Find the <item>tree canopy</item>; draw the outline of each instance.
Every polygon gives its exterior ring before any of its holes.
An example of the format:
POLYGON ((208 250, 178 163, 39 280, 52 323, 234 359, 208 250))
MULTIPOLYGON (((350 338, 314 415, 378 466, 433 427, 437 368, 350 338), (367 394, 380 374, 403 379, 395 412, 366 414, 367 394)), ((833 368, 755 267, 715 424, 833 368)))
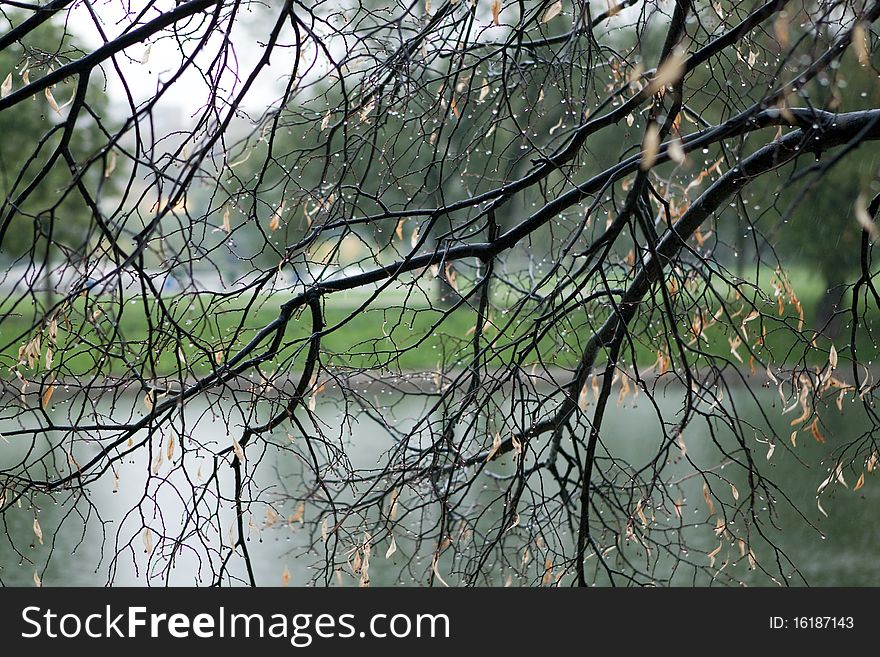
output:
POLYGON ((298 584, 530 585, 807 582, 781 534, 782 517, 818 529, 833 495, 864 494, 878 463, 874 323, 880 304, 872 255, 880 197, 875 156, 880 132, 876 30, 880 1, 849 0, 694 3, 690 0, 470 0, 317 2, 224 0, 130 3, 53 0, 38 9, 17 8, 0 40, 0 78, 9 73, 0 100, 4 200, 0 222, 3 255, 54 273, 53 297, 36 297, 33 279, 6 280, 0 324, 5 391, 0 406, 0 513, 9 527, 8 550, 45 582, 59 553, 97 539, 102 547, 90 566, 110 583, 131 573, 140 582, 259 585, 261 542, 290 536, 298 584), (78 216, 72 236, 60 236, 62 198, 78 216), (804 476, 812 483, 807 503, 788 492, 804 476))

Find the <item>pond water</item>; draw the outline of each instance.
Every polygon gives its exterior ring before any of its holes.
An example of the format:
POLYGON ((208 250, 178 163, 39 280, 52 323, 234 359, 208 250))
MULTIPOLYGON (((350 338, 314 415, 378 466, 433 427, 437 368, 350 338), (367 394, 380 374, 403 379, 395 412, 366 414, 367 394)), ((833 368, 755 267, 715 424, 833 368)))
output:
MULTIPOLYGON (((852 490, 858 475, 847 472, 847 487, 834 482, 822 498, 825 517, 816 502, 816 490, 835 462, 837 448, 861 434, 865 419, 855 406, 844 414, 827 412, 827 442, 820 443, 801 430, 796 448, 790 446, 789 416, 778 417, 776 445, 771 460, 766 460, 767 444, 752 444, 760 466, 793 503, 778 503, 773 527, 765 523, 764 528, 794 562, 809 585, 880 586, 880 473, 866 474, 865 484, 857 491, 852 490)), ((5 532, 15 540, 0 536, 0 579, 4 585, 34 586, 34 571, 39 570, 44 586, 87 585, 146 585, 143 536, 132 531, 130 546, 116 546, 117 528, 141 521, 128 513, 144 495, 147 466, 138 460, 121 466, 118 485, 111 476, 89 487, 93 507, 81 503, 74 509, 70 502, 41 504, 37 512, 44 538, 44 545, 35 540, 33 525, 35 510, 26 504, 5 514, 5 532), (124 557, 113 563, 110 557, 121 548, 124 557), (93 514, 85 520, 76 515, 93 514)), ((316 556, 303 553, 309 538, 298 523, 281 522, 276 526, 252 529, 249 544, 258 585, 280 585, 285 569, 290 573, 290 585, 308 583, 316 556)), ((604 428, 604 440, 617 454, 637 465, 655 455, 659 441, 655 409, 643 400, 635 405, 611 406, 604 428)), ((346 446, 354 465, 375 465, 392 441, 387 432, 375 423, 361 417, 346 446)), ((151 579, 150 584, 210 585, 212 575, 194 550, 177 549, 169 579, 151 579)), ((290 473, 295 473, 295 457, 283 451, 266 451, 255 480, 271 496, 290 473)), ((705 424, 694 424, 684 433, 689 456, 703 467, 717 464, 718 457, 705 424)), ((187 417, 198 418, 197 438, 207 443, 230 444, 224 420, 211 416, 196 402, 187 407, 187 417)), ((150 523, 164 522, 173 527, 184 503, 169 486, 152 495, 150 523)), ((399 567, 383 558, 386 546, 378 546, 370 566, 373 585, 421 584, 417 579, 401 580, 399 567)), ((684 513, 705 514, 697 478, 693 479, 684 513)), ((22 449, 13 440, 0 446, 0 457, 6 465, 22 449)), ((760 392, 773 417, 779 416, 780 405, 767 390, 760 392)), ((678 400, 659 398, 661 409, 674 415, 678 400)), ((228 509, 221 511, 219 525, 228 530, 234 520, 228 509)), ((708 552, 719 543, 710 530, 701 542, 708 552)), ((768 584, 742 568, 736 574, 749 582, 768 584)), ((672 583, 689 586, 692 582, 684 573, 672 583)), ((757 410, 741 410, 746 419, 758 420, 757 410)), ((687 477, 689 469, 682 463, 675 476, 687 477)), ((351 585, 357 583, 350 575, 337 583, 351 585)), ((739 480, 740 489, 747 490, 747 481, 739 480)), ((239 563, 232 572, 244 575, 239 563)), ((220 479, 228 491, 230 479, 220 479)))

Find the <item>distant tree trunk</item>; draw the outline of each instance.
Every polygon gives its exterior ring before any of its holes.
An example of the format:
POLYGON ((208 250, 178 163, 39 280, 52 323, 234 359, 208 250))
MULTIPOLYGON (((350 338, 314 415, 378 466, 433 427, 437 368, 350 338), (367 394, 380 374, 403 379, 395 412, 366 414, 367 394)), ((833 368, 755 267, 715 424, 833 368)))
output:
POLYGON ((455 288, 449 280, 449 271, 446 269, 452 270, 451 264, 447 267, 441 267, 436 278, 435 299, 437 306, 443 309, 447 309, 453 306, 459 295, 455 288))
POLYGON ((43 284, 44 285, 43 296, 43 301, 47 310, 52 307, 55 302, 54 283, 52 277, 52 270, 54 246, 51 241, 51 233, 47 243, 44 261, 43 284))
POLYGON ((739 278, 743 278, 745 275, 745 267, 746 261, 745 252, 748 247, 746 236, 742 226, 738 225, 735 238, 736 260, 735 268, 736 274, 739 278))
MULTIPOLYGON (((436 278, 435 296, 434 301, 439 309, 448 309, 454 305, 458 296, 458 292, 450 280, 450 276, 454 276, 454 262, 450 261, 440 266, 436 278)), ((441 193, 442 182, 438 174, 432 169, 427 176, 435 187, 432 197, 439 208, 443 204, 443 197, 441 193)), ((438 220, 432 231, 435 236, 448 232, 453 226, 447 214, 438 220)), ((432 237, 433 248, 442 250, 445 246, 440 239, 432 237)))
POLYGON ((839 335, 842 323, 842 316, 839 312, 846 290, 845 281, 839 280, 840 276, 831 276, 826 278, 826 290, 817 307, 815 317, 815 328, 829 338, 833 339, 839 335))

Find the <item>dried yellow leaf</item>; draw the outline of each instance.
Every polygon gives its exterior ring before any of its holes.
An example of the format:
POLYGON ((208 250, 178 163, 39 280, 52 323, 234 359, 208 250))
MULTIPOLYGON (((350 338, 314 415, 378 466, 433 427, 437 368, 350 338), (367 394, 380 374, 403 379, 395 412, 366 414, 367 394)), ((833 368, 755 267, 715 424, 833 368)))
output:
POLYGON ((245 461, 245 457, 243 449, 237 439, 233 435, 232 440, 232 445, 234 453, 240 464, 243 464, 245 461))
POLYGON ((517 457, 522 454, 522 444, 515 434, 514 436, 511 437, 511 441, 514 453, 517 457))
POLYGON ((703 493, 704 499, 709 509, 710 514, 714 514, 715 512, 714 504, 711 498, 711 493, 709 488, 708 483, 704 482, 703 487, 703 493))
POLYGON ((53 381, 46 389, 43 394, 41 401, 43 410, 47 408, 49 404, 54 391, 55 385, 53 381))
POLYGON ((646 131, 642 146, 642 154, 640 168, 644 171, 649 170, 655 163, 659 148, 660 142, 659 133, 659 129, 656 123, 652 123, 646 131))
POLYGON ((495 26, 500 25, 500 20, 499 16, 502 9, 501 4, 501 0, 492 0, 491 9, 492 17, 492 21, 495 26))
POLYGON ((541 23, 546 23, 558 16, 562 13, 563 8, 563 4, 561 0, 559 0, 551 5, 544 13, 541 19, 541 23))
POLYGON ((819 419, 817 416, 813 421, 810 426, 810 430, 812 435, 817 442, 823 443, 825 442, 825 438, 819 429, 819 419))
POLYGON ((449 588, 449 584, 444 580, 439 571, 439 554, 435 552, 432 562, 432 570, 437 579, 445 586, 449 588))
POLYGON ((398 507, 399 489, 395 488, 390 494, 389 509, 389 519, 393 521, 396 520, 397 515, 398 511, 398 507))
POLYGON ((499 432, 495 432, 493 439, 493 444, 486 458, 487 462, 492 460, 497 452, 499 451, 502 445, 502 441, 501 436, 499 432))
POLYGON ((742 342, 741 338, 738 335, 733 338, 728 338, 730 349, 730 353, 741 363, 743 363, 743 360, 738 351, 739 346, 741 346, 742 342))
POLYGON ((385 554, 385 559, 389 559, 397 552, 397 547, 395 539, 392 534, 390 544, 385 554))
POLYGON ((865 232, 867 232, 871 239, 877 239, 880 234, 880 230, 877 226, 872 217, 868 214, 866 200, 864 194, 860 194, 857 198, 854 208, 856 218, 859 223, 865 232))
POLYGON ((458 108, 456 100, 453 96, 450 102, 450 107, 453 113, 456 118, 460 118, 461 114, 459 109, 458 108))
POLYGON ((103 175, 105 179, 109 178, 112 174, 117 166, 117 161, 118 157, 116 151, 111 149, 107 154, 105 162, 104 171, 103 175))
POLYGON ((718 547, 711 552, 707 554, 710 561, 710 567, 714 566, 717 556, 720 552, 722 550, 723 542, 720 542, 718 547))
POLYGON ((61 109, 55 99, 52 93, 51 88, 47 87, 45 90, 45 96, 49 105, 57 114, 61 115, 61 109))
POLYGON ((298 523, 296 522, 302 523, 304 518, 305 507, 305 503, 301 501, 296 508, 294 512, 288 519, 288 524, 298 523))
POLYGON ((861 473, 857 481, 857 482, 853 488, 853 491, 857 491, 861 488, 862 488, 865 482, 865 477, 864 473, 861 473))
POLYGON ((549 557, 545 561, 545 567, 544 574, 542 580, 542 585, 547 586, 551 584, 553 580, 553 559, 549 557))
POLYGON ((491 90, 491 86, 487 79, 483 79, 483 84, 480 89, 479 98, 478 96, 478 101, 481 102, 488 96, 491 90))
POLYGON ((142 535, 142 539, 145 549, 145 553, 149 553, 153 551, 153 532, 148 528, 144 528, 142 535))
POLYGON ((680 81, 685 72, 685 51, 680 48, 675 48, 660 64, 654 77, 651 81, 647 89, 647 94, 655 94, 667 86, 675 84, 680 81))
POLYGON ((370 540, 371 538, 369 534, 366 534, 363 550, 363 557, 360 570, 361 577, 360 578, 360 587, 370 587, 370 582, 369 569, 370 563, 371 549, 370 540))
POLYGON ((152 475, 157 475, 159 472, 164 461, 162 448, 161 450, 161 444, 160 444, 153 462, 151 469, 152 475))
POLYGON ((790 46, 789 29, 789 23, 787 14, 783 11, 773 24, 774 35, 780 47, 786 49, 790 46))
POLYGON ((671 160, 678 164, 683 164, 686 160, 686 154, 684 150, 680 139, 675 139, 669 144, 668 151, 671 160))
POLYGON ((864 23, 860 21, 856 23, 852 30, 852 43, 860 64, 865 67, 870 65, 869 37, 864 23))
POLYGON ((363 106, 359 114, 361 123, 365 122, 374 108, 376 103, 375 99, 371 99, 367 104, 363 106))

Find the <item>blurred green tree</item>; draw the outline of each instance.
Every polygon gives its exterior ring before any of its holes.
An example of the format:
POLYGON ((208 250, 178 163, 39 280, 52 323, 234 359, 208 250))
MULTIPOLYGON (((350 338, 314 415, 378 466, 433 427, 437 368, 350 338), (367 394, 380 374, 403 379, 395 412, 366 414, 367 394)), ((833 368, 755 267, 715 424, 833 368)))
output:
MULTIPOLYGON (((91 220, 92 212, 77 190, 72 188, 70 170, 63 157, 57 157, 46 173, 44 181, 21 203, 17 202, 22 193, 49 162, 60 140, 61 132, 55 128, 63 119, 66 105, 74 91, 73 81, 66 81, 24 103, 0 113, 0 197, 3 201, 4 221, 10 221, 0 248, 0 257, 7 264, 23 261, 41 268, 47 280, 46 294, 51 299, 52 287, 49 277, 56 250, 61 249, 73 254, 84 251, 81 246, 95 238, 96 227, 91 220)), ((4 96, 27 82, 63 65, 81 54, 70 31, 62 26, 48 20, 19 41, 0 51, 0 75, 4 96)), ((80 162, 95 153, 101 131, 87 112, 81 112, 68 147, 75 160, 80 162)), ((107 102, 101 93, 89 93, 88 104, 99 115, 104 115, 107 102)), ((0 13, 0 32, 5 32, 21 20, 15 12, 0 13)), ((105 194, 113 191, 112 179, 103 183, 105 194)), ((89 176, 101 175, 90 171, 89 176)))

